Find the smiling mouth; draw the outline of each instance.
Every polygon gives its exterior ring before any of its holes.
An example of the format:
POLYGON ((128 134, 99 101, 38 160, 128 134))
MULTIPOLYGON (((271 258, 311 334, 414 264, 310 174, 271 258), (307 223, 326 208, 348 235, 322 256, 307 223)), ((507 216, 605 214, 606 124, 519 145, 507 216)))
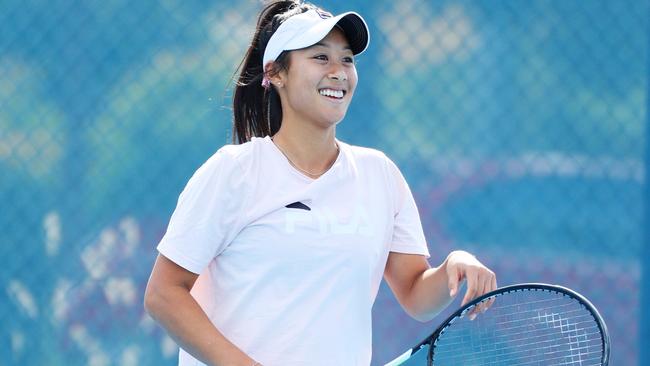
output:
POLYGON ((326 97, 337 100, 340 100, 345 96, 346 92, 345 90, 334 89, 326 88, 322 88, 324 89, 319 89, 319 94, 326 97))

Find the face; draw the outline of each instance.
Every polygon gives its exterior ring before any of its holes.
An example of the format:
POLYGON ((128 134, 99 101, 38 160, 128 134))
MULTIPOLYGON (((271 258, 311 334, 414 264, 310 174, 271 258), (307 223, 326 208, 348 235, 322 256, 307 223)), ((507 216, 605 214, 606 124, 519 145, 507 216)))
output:
POLYGON ((278 88, 282 103, 283 117, 310 121, 322 127, 328 127, 336 124, 344 118, 357 84, 357 76, 353 54, 343 32, 335 27, 325 38, 316 44, 307 48, 289 52, 289 68, 277 76, 282 87, 278 88))

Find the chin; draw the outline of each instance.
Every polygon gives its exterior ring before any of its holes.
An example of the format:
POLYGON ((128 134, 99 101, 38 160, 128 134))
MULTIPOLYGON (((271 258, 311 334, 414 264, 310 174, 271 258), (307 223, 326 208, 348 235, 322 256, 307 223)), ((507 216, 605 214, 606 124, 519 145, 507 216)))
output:
POLYGON ((313 121, 317 124, 325 128, 330 127, 337 124, 343 120, 346 115, 347 110, 327 110, 323 111, 322 109, 319 113, 313 114, 306 118, 313 121))
POLYGON ((344 114, 332 115, 330 115, 320 120, 326 126, 330 126, 335 125, 339 123, 344 119, 345 115, 345 112, 344 114))
POLYGON ((332 123, 337 123, 343 120, 345 117, 347 113, 347 108, 344 110, 334 111, 326 114, 324 119, 331 122, 332 123))

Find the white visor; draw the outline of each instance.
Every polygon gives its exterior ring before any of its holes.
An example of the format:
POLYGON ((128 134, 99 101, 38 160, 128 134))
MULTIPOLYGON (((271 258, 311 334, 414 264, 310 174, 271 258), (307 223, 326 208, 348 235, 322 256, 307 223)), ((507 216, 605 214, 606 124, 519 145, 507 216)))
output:
POLYGON ((369 41, 369 33, 367 25, 362 17, 358 14, 354 12, 346 12, 334 17, 315 9, 311 9, 303 13, 292 16, 282 23, 271 37, 267 45, 264 53, 262 66, 266 66, 268 62, 275 61, 278 56, 284 51, 300 49, 313 45, 321 40, 337 25, 341 28, 345 35, 352 51, 354 55, 360 54, 368 47, 369 41))

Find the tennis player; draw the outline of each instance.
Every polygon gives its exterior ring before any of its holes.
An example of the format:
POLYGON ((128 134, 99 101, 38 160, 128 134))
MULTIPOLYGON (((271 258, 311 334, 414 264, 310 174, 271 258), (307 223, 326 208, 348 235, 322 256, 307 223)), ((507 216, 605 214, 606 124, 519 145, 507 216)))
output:
POLYGON ((252 41, 240 67, 234 98, 234 144, 222 147, 196 171, 181 194, 165 234, 158 246, 158 256, 145 293, 145 307, 180 346, 179 365, 329 365, 369 365, 371 360, 371 310, 383 275, 404 310, 417 320, 428 321, 452 301, 463 281, 467 282, 464 302, 496 288, 495 275, 468 252, 454 251, 438 266, 432 269, 427 260, 429 254, 416 205, 407 183, 395 164, 380 151, 351 145, 336 139, 336 125, 343 120, 358 82, 354 58, 369 46, 369 29, 361 16, 351 11, 335 16, 311 4, 294 1, 281 1, 268 4, 261 12, 252 41))

